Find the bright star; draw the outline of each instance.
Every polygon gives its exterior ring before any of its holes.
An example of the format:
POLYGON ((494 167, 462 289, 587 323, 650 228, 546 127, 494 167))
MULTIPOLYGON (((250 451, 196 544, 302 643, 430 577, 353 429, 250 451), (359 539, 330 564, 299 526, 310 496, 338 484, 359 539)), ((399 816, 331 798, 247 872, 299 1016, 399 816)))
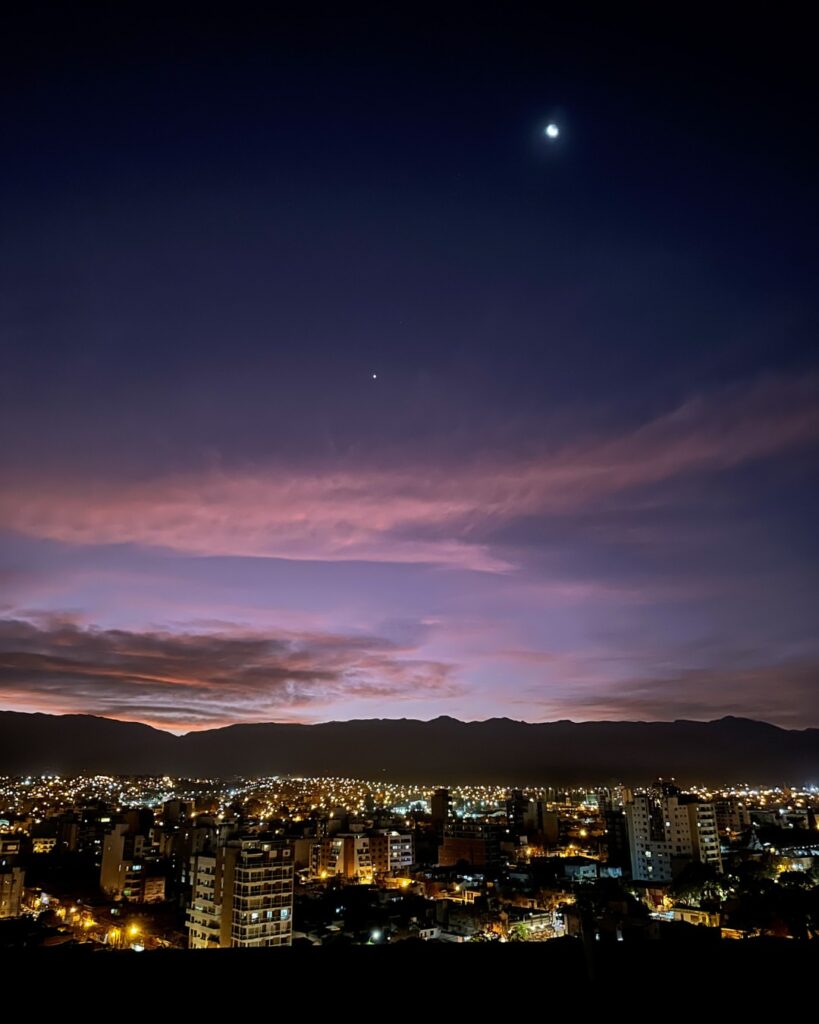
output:
POLYGON ((550 123, 544 128, 544 133, 548 139, 555 139, 559 136, 560 130, 558 126, 554 123, 550 123))

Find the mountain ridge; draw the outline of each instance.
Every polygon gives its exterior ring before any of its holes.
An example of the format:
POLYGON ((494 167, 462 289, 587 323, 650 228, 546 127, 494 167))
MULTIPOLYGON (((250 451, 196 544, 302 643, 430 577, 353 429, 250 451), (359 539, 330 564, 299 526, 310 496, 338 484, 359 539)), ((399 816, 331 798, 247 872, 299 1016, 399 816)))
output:
POLYGON ((685 719, 663 722, 621 721, 528 723, 502 717, 467 723, 444 715, 426 722, 416 719, 360 719, 319 723, 240 723, 178 735, 137 722, 126 722, 93 715, 61 715, 0 711, 0 774, 82 773, 211 776, 294 774, 378 778, 400 782, 491 782, 515 784, 642 782, 659 775, 672 775, 687 783, 739 782, 800 785, 819 782, 819 729, 790 730, 765 722, 730 716, 707 722, 685 719))

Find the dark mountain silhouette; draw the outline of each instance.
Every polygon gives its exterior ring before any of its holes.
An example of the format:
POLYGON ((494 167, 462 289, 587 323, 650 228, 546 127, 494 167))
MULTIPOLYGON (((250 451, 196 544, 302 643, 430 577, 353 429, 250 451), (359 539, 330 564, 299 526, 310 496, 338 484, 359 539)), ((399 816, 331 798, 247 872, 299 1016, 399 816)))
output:
POLYGON ((50 773, 65 774, 86 771, 117 774, 162 774, 173 757, 177 737, 142 724, 122 722, 88 715, 55 715, 0 712, 0 774, 50 773))
POLYGON ((730 717, 711 722, 556 722, 532 724, 503 719, 466 723, 445 716, 428 722, 412 720, 361 720, 310 725, 284 724, 237 725, 179 736, 141 725, 82 715, 59 716, 0 712, 0 774, 103 772, 113 774, 171 774, 203 777, 275 774, 330 775, 401 781, 518 783, 644 781, 659 775, 674 776, 687 783, 731 781, 802 784, 819 782, 819 729, 785 730, 766 723, 730 717))

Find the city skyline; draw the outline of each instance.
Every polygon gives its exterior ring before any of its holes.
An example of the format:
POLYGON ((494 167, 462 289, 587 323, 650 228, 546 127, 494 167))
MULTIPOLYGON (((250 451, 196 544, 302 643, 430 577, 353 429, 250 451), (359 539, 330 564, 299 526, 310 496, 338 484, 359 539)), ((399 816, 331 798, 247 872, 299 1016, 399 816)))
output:
MULTIPOLYGON (((638 942, 641 962, 654 945, 661 960, 672 954, 678 968, 681 949, 698 959, 704 939, 712 956, 730 957, 722 941, 744 940, 738 955, 746 957, 754 939, 815 939, 816 786, 682 786, 668 776, 640 785, 533 786, 396 784, 381 779, 263 776, 239 778, 85 775, 0 776, 0 929, 39 945, 87 946, 98 951, 238 950, 329 947, 332 956, 355 945, 538 942, 570 939, 565 955, 574 958, 586 944, 605 965, 621 942, 638 942)), ((791 941, 778 954, 793 959, 791 941)), ((402 965, 414 949, 403 946, 402 965)), ((763 949, 768 964, 776 952, 763 949)))
POLYGON ((2 70, 5 88, 0 297, 4 349, 0 389, 0 707, 11 711, 96 714, 182 732, 238 723, 384 718, 659 720, 747 717, 794 729, 819 726, 819 472, 819 374, 815 183, 817 167, 807 45, 776 24, 690 23, 671 37, 649 19, 589 22, 519 13, 468 21, 446 13, 431 27, 398 12, 314 21, 169 17, 163 31, 113 13, 75 10, 19 32, 2 70))

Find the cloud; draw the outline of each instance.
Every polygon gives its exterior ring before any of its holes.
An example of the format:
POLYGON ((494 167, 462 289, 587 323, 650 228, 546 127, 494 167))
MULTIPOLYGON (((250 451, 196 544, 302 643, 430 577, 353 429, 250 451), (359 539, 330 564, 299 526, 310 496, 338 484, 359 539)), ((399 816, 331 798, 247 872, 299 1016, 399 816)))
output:
MULTIPOLYGON (((598 687, 586 699, 577 693, 561 702, 562 710, 581 718, 657 720, 679 718, 710 720, 727 715, 749 717, 788 727, 803 728, 808 725, 819 726, 819 659, 806 658, 773 664, 733 668, 701 668, 681 671, 667 676, 617 681, 616 686, 598 687)), ((543 701, 544 706, 550 706, 551 702, 543 701)))
POLYGON ((79 545, 126 544, 148 545, 194 555, 230 555, 308 560, 419 563, 489 572, 505 572, 515 567, 515 555, 497 548, 492 540, 510 524, 533 517, 572 515, 615 495, 689 475, 718 472, 819 441, 819 381, 814 378, 779 378, 689 401, 635 429, 609 437, 590 437, 553 450, 543 443, 535 454, 509 456, 485 451, 453 466, 443 454, 396 455, 389 466, 383 451, 377 464, 353 464, 348 460, 313 470, 283 466, 170 475, 136 482, 19 481, 0 496, 0 525, 33 536, 79 545))
POLYGON ((70 619, 57 617, 47 620, 0 619, 0 687, 4 705, 31 711, 98 713, 109 717, 139 720, 179 730, 235 722, 297 717, 308 709, 347 699, 402 701, 417 697, 444 698, 461 693, 450 664, 413 657, 413 650, 378 637, 348 636, 329 633, 282 632, 274 636, 240 630, 196 633, 140 632, 82 627, 70 619))

